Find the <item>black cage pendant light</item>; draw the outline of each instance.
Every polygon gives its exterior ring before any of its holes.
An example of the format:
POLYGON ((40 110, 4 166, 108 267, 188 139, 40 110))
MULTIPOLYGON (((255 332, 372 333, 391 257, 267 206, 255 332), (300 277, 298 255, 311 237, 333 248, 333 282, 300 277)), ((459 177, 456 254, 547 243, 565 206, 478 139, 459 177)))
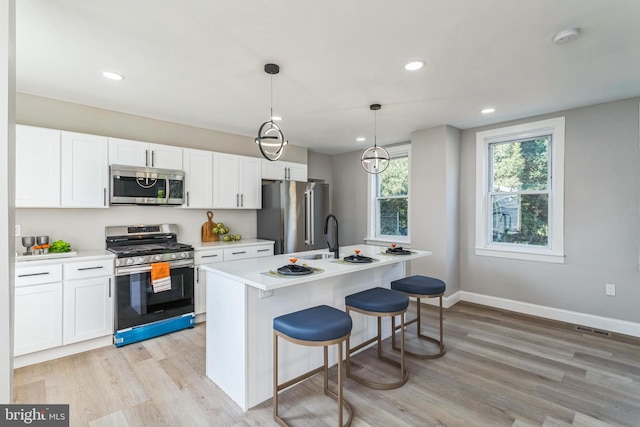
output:
POLYGON ((374 145, 364 150, 361 156, 361 165, 365 171, 371 174, 377 174, 383 172, 388 167, 390 160, 390 156, 387 150, 383 147, 377 146, 377 111, 381 109, 381 104, 372 104, 370 108, 374 113, 374 145))
POLYGON ((283 132, 280 128, 273 120, 273 75, 278 74, 279 72, 279 65, 269 63, 264 65, 264 71, 271 76, 271 96, 270 119, 262 124, 258 131, 258 136, 254 139, 264 157, 271 161, 275 161, 281 158, 284 151, 284 146, 288 143, 284 138, 283 132))

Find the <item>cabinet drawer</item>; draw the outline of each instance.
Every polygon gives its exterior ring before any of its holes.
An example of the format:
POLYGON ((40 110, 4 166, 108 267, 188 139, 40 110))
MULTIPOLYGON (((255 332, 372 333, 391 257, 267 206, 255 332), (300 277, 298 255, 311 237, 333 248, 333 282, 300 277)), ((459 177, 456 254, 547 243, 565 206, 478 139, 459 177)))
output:
POLYGON ((259 246, 251 247, 251 256, 253 257, 257 257, 272 256, 274 252, 274 246, 272 245, 263 245, 259 246))
POLYGON ((239 248, 234 248, 224 249, 224 260, 227 261, 250 258, 253 257, 251 253, 251 247, 241 247, 239 248))
POLYGON ((56 264, 54 265, 47 265, 15 268, 15 287, 58 282, 62 281, 62 264, 56 264))
POLYGON ((215 263, 224 261, 224 249, 217 249, 215 250, 211 250, 195 251, 195 264, 197 265, 215 263))
POLYGON ((103 276, 110 276, 114 274, 114 262, 111 258, 107 260, 85 261, 86 262, 67 263, 63 264, 64 278, 66 280, 79 279, 103 276))

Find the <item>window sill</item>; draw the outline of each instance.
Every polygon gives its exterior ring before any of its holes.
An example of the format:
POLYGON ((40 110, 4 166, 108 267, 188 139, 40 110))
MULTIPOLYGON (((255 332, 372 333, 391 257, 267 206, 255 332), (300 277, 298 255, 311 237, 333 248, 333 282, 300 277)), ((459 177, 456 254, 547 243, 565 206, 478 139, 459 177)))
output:
POLYGON ((481 256, 485 256, 505 258, 533 261, 564 264, 565 260, 565 256, 561 253, 544 252, 530 252, 489 248, 475 248, 475 254, 481 256))

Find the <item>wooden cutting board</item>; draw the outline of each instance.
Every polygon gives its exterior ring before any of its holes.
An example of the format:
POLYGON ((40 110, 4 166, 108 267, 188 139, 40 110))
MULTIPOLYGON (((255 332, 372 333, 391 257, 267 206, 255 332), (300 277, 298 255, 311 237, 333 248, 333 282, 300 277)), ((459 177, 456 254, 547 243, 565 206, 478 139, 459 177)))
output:
POLYGON ((210 242, 219 241, 219 234, 214 234, 212 230, 216 227, 216 223, 212 221, 213 215, 213 211, 207 211, 207 215, 208 219, 202 226, 201 231, 201 242, 210 242))

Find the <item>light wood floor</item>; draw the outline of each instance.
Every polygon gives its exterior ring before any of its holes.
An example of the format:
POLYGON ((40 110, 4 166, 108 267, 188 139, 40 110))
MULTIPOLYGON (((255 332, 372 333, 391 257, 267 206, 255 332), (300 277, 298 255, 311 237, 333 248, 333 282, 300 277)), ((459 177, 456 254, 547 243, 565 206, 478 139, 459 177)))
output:
MULTIPOLYGON (((605 337, 576 331, 573 326, 490 309, 466 303, 460 303, 445 311, 445 342, 448 354, 437 360, 408 359, 409 381, 404 387, 389 391, 371 390, 347 379, 344 393, 355 409, 354 426, 549 426, 640 426, 640 340, 621 336, 605 337)), ((205 375, 205 323, 197 327, 120 348, 110 347, 15 370, 15 403, 70 403, 71 426, 273 426, 270 400, 244 414, 205 375)), ((317 376, 282 393, 280 414, 296 426, 331 426, 337 423, 335 403, 321 393, 322 377, 317 376)), ((384 375, 379 368, 371 369, 375 354, 371 349, 354 357, 354 368, 384 375)), ((423 317, 428 326, 435 325, 435 308, 424 306, 423 317)), ((334 367, 330 373, 334 381, 336 373, 334 367)))

